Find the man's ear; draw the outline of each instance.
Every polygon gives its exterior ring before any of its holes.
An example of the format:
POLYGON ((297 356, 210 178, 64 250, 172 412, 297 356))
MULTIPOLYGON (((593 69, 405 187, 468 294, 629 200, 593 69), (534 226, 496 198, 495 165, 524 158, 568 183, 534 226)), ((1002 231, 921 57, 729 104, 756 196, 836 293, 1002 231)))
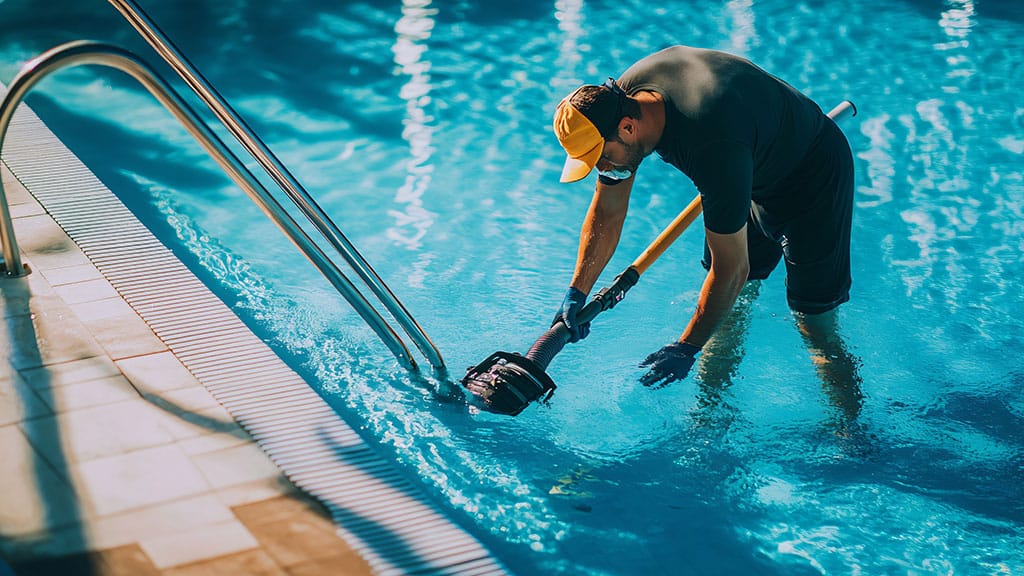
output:
POLYGON ((635 125, 635 120, 625 115, 620 121, 618 129, 623 130, 627 133, 631 135, 635 136, 635 125))

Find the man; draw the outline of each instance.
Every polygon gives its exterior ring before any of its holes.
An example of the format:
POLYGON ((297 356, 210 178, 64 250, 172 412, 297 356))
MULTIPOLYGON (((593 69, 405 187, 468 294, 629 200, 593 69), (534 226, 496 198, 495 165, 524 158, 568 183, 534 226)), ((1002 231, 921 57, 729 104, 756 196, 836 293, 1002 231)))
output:
POLYGON ((706 239, 703 263, 708 272, 695 311, 679 339, 648 356, 641 365, 650 369, 640 380, 646 385, 662 385, 687 376, 699 353, 731 309, 746 281, 766 278, 785 255, 788 305, 795 311, 800 329, 822 363, 829 363, 829 347, 835 347, 834 309, 848 300, 851 281, 849 253, 853 190, 853 157, 844 135, 814 102, 784 82, 742 58, 714 51, 675 45, 632 64, 619 79, 581 87, 560 102, 554 116, 554 131, 568 155, 560 181, 576 182, 598 168, 596 191, 582 227, 575 271, 555 322, 564 321, 575 341, 586 337, 590 327, 574 319, 618 243, 636 173, 644 158, 653 152, 691 178, 702 198, 706 239))

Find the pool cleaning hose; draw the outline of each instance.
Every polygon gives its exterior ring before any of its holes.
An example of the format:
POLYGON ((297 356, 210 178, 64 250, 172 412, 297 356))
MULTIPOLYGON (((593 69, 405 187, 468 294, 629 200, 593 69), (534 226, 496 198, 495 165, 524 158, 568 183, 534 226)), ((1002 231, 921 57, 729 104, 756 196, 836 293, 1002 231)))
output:
MULTIPOLYGON (((479 364, 469 369, 461 382, 475 396, 483 401, 483 408, 489 411, 516 416, 532 402, 542 397, 547 400, 557 387, 545 371, 553 359, 570 340, 570 332, 564 322, 557 322, 536 340, 525 356, 515 353, 495 352, 479 364)), ((674 242, 702 211, 701 197, 697 195, 628 268, 616 277, 612 284, 602 289, 577 314, 577 323, 584 324, 591 321, 599 314, 614 307, 637 282, 650 265, 674 242)), ((856 115, 856 109, 851 101, 843 101, 827 114, 836 121, 847 115, 856 115)))

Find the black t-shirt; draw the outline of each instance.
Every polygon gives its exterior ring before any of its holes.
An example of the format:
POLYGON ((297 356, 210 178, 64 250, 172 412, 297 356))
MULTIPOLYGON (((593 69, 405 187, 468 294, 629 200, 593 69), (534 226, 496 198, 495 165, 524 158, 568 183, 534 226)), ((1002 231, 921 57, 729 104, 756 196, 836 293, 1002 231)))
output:
POLYGON ((636 62, 617 80, 625 92, 652 91, 665 97, 666 123, 661 139, 655 149, 665 161, 675 166, 691 178, 702 196, 705 226, 713 232, 727 234, 737 232, 746 222, 753 202, 776 222, 785 221, 813 199, 795 196, 776 184, 796 170, 822 126, 825 116, 815 103, 792 87, 742 58, 721 52, 675 45, 636 62))

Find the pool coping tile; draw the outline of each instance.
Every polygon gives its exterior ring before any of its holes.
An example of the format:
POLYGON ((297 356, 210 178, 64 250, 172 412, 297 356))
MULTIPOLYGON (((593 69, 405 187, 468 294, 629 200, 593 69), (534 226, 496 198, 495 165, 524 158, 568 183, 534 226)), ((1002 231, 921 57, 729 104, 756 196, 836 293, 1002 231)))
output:
POLYGON ((211 524, 185 532, 179 532, 166 536, 142 539, 138 544, 158 569, 163 569, 234 554, 240 552, 259 548, 259 543, 245 526, 232 519, 226 522, 211 524))

